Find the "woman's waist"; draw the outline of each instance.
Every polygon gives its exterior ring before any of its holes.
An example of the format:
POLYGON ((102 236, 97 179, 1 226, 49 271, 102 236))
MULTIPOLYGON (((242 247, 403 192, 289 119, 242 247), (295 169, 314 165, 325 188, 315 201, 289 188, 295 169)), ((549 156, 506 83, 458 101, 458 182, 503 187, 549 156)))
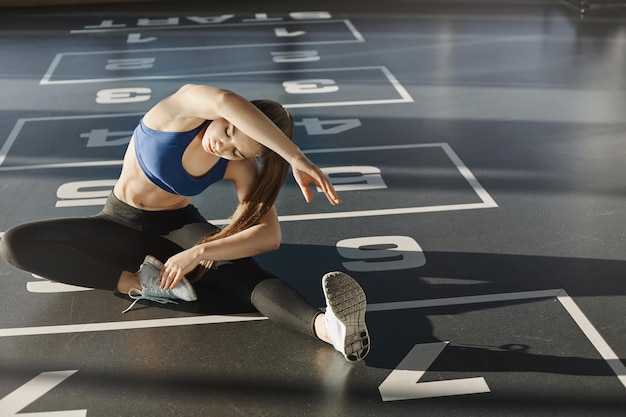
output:
POLYGON ((190 204, 191 198, 187 196, 176 195, 167 192, 154 185, 148 180, 142 181, 136 178, 133 180, 128 180, 121 177, 115 186, 113 192, 119 200, 137 209, 148 211, 163 211, 174 210, 186 207, 190 204))
POLYGON ((121 199, 113 191, 109 196, 102 211, 99 213, 98 217, 134 228, 141 230, 152 230, 158 233, 165 233, 170 230, 174 230, 185 224, 198 222, 205 223, 206 221, 192 204, 187 204, 183 207, 169 209, 153 210, 149 210, 136 207, 121 199))

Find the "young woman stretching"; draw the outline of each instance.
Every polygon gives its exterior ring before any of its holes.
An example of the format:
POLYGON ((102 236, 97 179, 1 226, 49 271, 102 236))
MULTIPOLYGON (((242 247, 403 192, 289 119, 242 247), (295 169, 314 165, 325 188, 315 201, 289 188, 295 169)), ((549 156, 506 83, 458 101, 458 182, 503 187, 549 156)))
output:
POLYGON ((86 287, 112 290, 128 295, 135 300, 144 299, 163 303, 175 300, 195 301, 197 297, 192 282, 202 279, 233 292, 268 318, 332 344, 349 361, 362 360, 369 351, 369 337, 365 322, 365 296, 360 286, 348 275, 338 272, 327 273, 321 280, 327 306, 323 314, 286 283, 260 267, 251 257, 278 248, 281 240, 280 225, 274 203, 290 166, 307 202, 312 200, 311 184, 319 186, 333 206, 341 203, 332 185, 319 168, 310 162, 292 141, 293 118, 281 105, 271 100, 249 101, 230 91, 204 85, 185 85, 172 95, 162 100, 146 113, 135 130, 126 152, 120 176, 101 213, 92 217, 47 220, 23 224, 7 230, 0 241, 0 253, 5 260, 16 267, 55 281, 86 287), (189 201, 221 178, 234 182, 239 203, 228 225, 221 230, 207 222, 189 201))

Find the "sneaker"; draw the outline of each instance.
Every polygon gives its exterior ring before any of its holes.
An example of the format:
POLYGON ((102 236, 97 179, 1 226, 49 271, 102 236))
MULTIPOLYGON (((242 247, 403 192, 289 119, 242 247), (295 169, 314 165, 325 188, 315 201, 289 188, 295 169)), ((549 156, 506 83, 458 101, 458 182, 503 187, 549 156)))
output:
POLYGON ((178 299, 186 301, 193 301, 197 300, 197 296, 193 287, 184 276, 176 287, 168 290, 160 289, 160 282, 158 278, 163 267, 163 265, 159 260, 152 256, 148 255, 137 272, 142 287, 141 290, 134 288, 127 293, 134 301, 123 313, 130 311, 139 300, 147 300, 157 302, 162 304, 169 303, 179 304, 173 300, 178 299))
POLYGON ((322 279, 322 287, 327 305, 325 313, 325 326, 328 334, 336 350, 343 354, 346 360, 350 362, 361 361, 370 351, 370 339, 365 322, 366 300, 365 293, 357 282, 349 276, 340 272, 329 272, 322 279))

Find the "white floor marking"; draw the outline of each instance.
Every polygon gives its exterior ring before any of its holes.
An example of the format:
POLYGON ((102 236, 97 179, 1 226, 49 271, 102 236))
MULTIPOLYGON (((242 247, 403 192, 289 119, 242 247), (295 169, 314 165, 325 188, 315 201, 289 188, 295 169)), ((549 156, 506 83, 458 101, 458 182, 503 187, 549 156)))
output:
POLYGON ((87 415, 87 410, 70 410, 46 412, 28 413, 22 413, 18 414, 19 412, 54 388, 72 375, 78 371, 76 370, 45 372, 40 374, 0 400, 0 417, 10 417, 14 416, 33 417, 83 417, 87 415))
POLYGON ((28 281, 26 287, 28 292, 35 293, 60 293, 75 292, 92 291, 93 288, 84 287, 66 284, 48 280, 42 277, 32 274, 36 278, 40 279, 40 281, 28 281))
POLYGON ((10 328, 0 329, 0 337, 29 336, 70 333, 77 333, 107 331, 169 327, 223 323, 242 322, 257 320, 263 320, 267 319, 259 314, 243 314, 239 315, 212 315, 159 319, 128 321, 93 323, 84 324, 62 325, 16 328, 10 328))
MULTIPOLYGON (((70 34, 95 33, 102 33, 138 31, 140 30, 146 32, 156 30, 160 31, 165 30, 183 30, 196 29, 205 30, 209 28, 223 29, 229 27, 271 26, 297 25, 300 26, 309 24, 313 25, 329 23, 344 23, 355 38, 356 40, 363 41, 363 37, 357 29, 352 24, 350 20, 340 19, 326 19, 322 20, 308 20, 269 22, 225 23, 205 23, 207 24, 198 23, 190 25, 139 26, 116 28, 80 29, 71 30, 70 34)), ((123 52, 123 50, 107 51, 108 52, 123 52)), ((132 53, 137 51, 128 51, 132 53)), ((285 45, 284 43, 279 45, 285 45)))
POLYGON ((412 349, 400 363, 383 382, 378 388, 383 401, 393 401, 462 395, 484 393, 491 392, 484 378, 479 377, 427 382, 418 382, 449 342, 435 342, 415 345, 412 349))
POLYGON ((405 309, 427 308, 432 307, 448 306, 485 303, 520 300, 525 300, 556 297, 562 290, 558 289, 551 289, 549 290, 542 290, 523 292, 504 293, 446 298, 435 299, 417 300, 372 304, 368 304, 367 312, 390 311, 405 309))
MULTIPOLYGON (((109 160, 107 161, 87 161, 83 162, 61 163, 57 163, 34 165, 20 166, 0 167, 0 171, 21 171, 43 169, 70 168, 90 167, 105 166, 121 166, 124 160, 109 160)), ((0 159, 0 164, 2 162, 0 159)))
MULTIPOLYGON (((240 322, 266 319, 266 317, 254 314, 228 315, 210 315, 160 319, 78 324, 15 328, 8 328, 0 329, 0 337, 29 336, 68 333, 90 332, 147 328, 183 326, 235 322, 240 322)), ((418 300, 384 303, 368 304, 366 312, 389 311, 407 309, 482 303, 545 298, 555 297, 560 294, 562 290, 546 290, 482 295, 436 299, 418 300)))
POLYGON ((557 298, 598 352, 607 363, 616 375, 626 389, 626 368, 620 359, 610 347, 600 334, 565 290, 561 290, 557 298))

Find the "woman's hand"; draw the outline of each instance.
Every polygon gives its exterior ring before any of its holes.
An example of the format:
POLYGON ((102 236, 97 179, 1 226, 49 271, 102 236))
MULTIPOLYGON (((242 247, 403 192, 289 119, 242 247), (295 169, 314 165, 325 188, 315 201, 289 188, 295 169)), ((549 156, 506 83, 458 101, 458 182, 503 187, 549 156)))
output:
POLYGON ((304 197, 307 202, 311 202, 313 198, 313 195, 309 187, 310 184, 313 184, 322 190, 330 203, 334 206, 340 204, 341 201, 329 179, 325 176, 323 172, 307 158, 303 155, 300 155, 293 158, 290 163, 292 168, 294 178, 298 184, 304 197))
POLYGON ((198 252, 197 247, 192 247, 171 257, 166 261, 159 277, 159 281, 161 282, 161 288, 167 290, 175 288, 186 274, 190 273, 200 262, 197 252, 198 252))

